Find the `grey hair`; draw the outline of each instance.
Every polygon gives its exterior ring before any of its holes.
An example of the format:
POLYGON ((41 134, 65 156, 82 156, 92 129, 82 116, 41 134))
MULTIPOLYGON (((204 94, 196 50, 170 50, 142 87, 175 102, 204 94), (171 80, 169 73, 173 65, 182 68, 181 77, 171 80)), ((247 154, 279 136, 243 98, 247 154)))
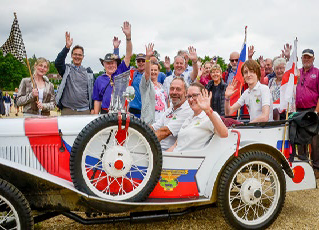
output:
POLYGON ((177 54, 177 56, 180 56, 184 54, 185 53, 188 55, 189 54, 187 50, 179 50, 177 54))
POLYGON ((286 60, 283 58, 278 58, 274 60, 273 64, 273 68, 275 68, 279 65, 282 64, 286 65, 286 60))
POLYGON ((181 80, 183 83, 183 85, 184 87, 186 93, 188 89, 188 86, 184 78, 180 76, 177 76, 172 80, 171 85, 173 81, 177 80, 181 80))
POLYGON ((180 55, 178 55, 174 57, 174 62, 177 60, 175 59, 179 57, 183 59, 184 63, 184 65, 186 61, 184 57, 180 55))

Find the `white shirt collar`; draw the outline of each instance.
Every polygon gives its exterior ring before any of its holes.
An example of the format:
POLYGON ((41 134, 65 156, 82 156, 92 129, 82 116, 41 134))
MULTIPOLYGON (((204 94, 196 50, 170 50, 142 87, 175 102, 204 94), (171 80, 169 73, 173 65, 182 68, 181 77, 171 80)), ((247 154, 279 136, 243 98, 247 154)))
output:
POLYGON ((261 84, 258 80, 257 82, 253 89, 250 90, 249 88, 249 92, 254 91, 256 91, 260 86, 261 84))

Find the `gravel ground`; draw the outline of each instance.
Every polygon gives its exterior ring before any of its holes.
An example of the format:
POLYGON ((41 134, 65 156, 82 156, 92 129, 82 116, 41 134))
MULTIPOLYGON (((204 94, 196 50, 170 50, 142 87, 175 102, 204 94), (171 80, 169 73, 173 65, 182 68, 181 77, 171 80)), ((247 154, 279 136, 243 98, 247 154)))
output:
MULTIPOLYGON (((180 229, 229 229, 229 227, 224 220, 218 208, 211 208, 202 210, 166 221, 151 222, 134 224, 124 223, 85 226, 75 222, 61 215, 43 222, 36 225, 35 229, 61 230, 70 229, 96 230, 97 229, 130 229, 134 230, 141 229, 157 229, 161 230, 180 229)), ((319 208, 317 207, 319 204, 319 189, 312 190, 306 190, 287 193, 285 205, 277 220, 271 225, 270 229, 319 229, 319 208)), ((12 113, 9 114, 11 118, 16 117, 14 114, 14 109, 12 106, 12 113)), ((58 115, 54 110, 50 115, 58 115)), ((18 117, 22 117, 22 113, 20 112, 18 117)), ((317 180, 317 187, 319 187, 319 180, 317 180)))
MULTIPOLYGON (((166 221, 151 222, 134 224, 126 223, 122 223, 86 226, 75 222, 61 215, 41 223, 36 226, 36 229, 51 229, 49 230, 58 229, 56 230, 65 229, 81 229, 85 230, 108 229, 133 229, 131 230, 146 229, 172 230, 179 229, 229 229, 229 227, 224 220, 218 208, 211 208, 202 210, 166 221)), ((270 229, 319 229, 319 211, 318 207, 319 201, 319 189, 314 189, 312 190, 307 190, 291 192, 287 192, 285 205, 277 220, 271 225, 270 229)), ((319 180, 317 180, 317 186, 319 186, 319 180)))

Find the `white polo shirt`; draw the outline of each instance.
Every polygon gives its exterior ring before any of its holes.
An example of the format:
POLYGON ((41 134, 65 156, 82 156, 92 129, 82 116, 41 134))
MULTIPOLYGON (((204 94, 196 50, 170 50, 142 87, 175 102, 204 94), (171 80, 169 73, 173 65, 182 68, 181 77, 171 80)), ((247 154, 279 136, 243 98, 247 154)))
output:
POLYGON ((187 100, 179 107, 175 111, 172 106, 164 112, 164 113, 158 121, 152 125, 155 131, 159 129, 164 126, 167 126, 169 130, 170 130, 172 134, 167 137, 160 142, 162 150, 164 151, 171 147, 175 143, 177 138, 177 134, 179 133, 181 127, 186 119, 194 113, 192 109, 190 107, 187 100))
POLYGON ((272 117, 272 101, 271 97, 270 90, 267 86, 262 84, 258 81, 254 88, 245 90, 245 91, 238 100, 237 103, 239 103, 242 107, 245 103, 247 107, 249 112, 250 117, 250 121, 251 121, 258 117, 262 114, 262 107, 266 105, 269 105, 270 107, 269 120, 273 120, 272 117))
MULTIPOLYGON (((211 138, 211 137, 214 133, 214 125, 204 111, 202 111, 199 115, 195 116, 192 115, 186 119, 181 128, 178 134, 177 141, 177 145, 174 150, 175 151, 190 150, 200 149, 204 148, 204 147, 211 138)), ((220 119, 220 116, 214 111, 213 113, 220 119)))

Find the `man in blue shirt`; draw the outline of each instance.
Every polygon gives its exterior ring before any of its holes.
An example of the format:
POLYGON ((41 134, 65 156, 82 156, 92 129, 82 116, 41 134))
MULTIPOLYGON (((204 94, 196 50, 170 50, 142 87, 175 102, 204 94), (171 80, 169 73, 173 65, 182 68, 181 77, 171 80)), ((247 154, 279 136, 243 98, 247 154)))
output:
POLYGON ((145 70, 145 64, 146 58, 145 54, 141 53, 140 53, 136 55, 136 59, 137 69, 134 73, 133 76, 133 80, 131 85, 134 87, 135 91, 135 95, 134 100, 129 103, 129 112, 133 114, 135 116, 139 118, 140 118, 141 114, 141 110, 142 106, 141 97, 139 86, 141 81, 142 75, 144 74, 145 70))
POLYGON ((100 59, 101 63, 104 67, 106 73, 100 76, 99 76, 95 82, 93 92, 92 98, 94 101, 94 113, 97 114, 101 111, 101 113, 107 113, 110 105, 112 90, 113 92, 114 77, 124 72, 129 70, 130 65, 130 61, 132 54, 131 29, 129 22, 124 22, 122 30, 126 37, 126 54, 124 59, 122 62, 118 55, 109 53, 106 55, 104 59, 100 59))

